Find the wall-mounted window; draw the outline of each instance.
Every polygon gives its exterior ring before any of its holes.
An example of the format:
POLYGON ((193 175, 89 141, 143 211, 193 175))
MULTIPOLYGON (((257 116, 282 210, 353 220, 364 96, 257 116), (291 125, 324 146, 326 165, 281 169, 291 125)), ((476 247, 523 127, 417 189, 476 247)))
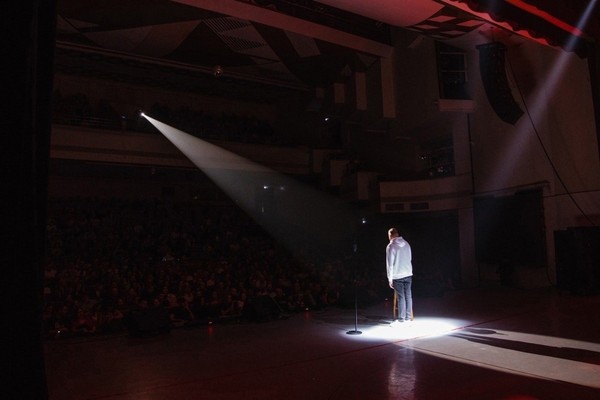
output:
POLYGON ((427 172, 427 176, 431 178, 453 176, 455 172, 454 167, 454 160, 453 143, 452 138, 436 138, 422 145, 422 149, 420 156, 423 165, 427 172))
POLYGON ((470 99, 468 88, 467 60, 465 52, 457 48, 441 43, 437 43, 438 81, 439 79, 439 93, 441 99, 453 99, 466 100, 470 99))

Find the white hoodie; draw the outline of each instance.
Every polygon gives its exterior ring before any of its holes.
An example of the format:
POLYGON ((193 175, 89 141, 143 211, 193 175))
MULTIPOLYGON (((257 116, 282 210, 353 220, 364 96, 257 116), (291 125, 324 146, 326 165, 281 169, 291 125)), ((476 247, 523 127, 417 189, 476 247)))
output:
POLYGON ((410 244, 401 237, 394 237, 386 247, 387 278, 390 284, 395 279, 401 279, 412 275, 412 262, 411 264, 412 257, 410 244))

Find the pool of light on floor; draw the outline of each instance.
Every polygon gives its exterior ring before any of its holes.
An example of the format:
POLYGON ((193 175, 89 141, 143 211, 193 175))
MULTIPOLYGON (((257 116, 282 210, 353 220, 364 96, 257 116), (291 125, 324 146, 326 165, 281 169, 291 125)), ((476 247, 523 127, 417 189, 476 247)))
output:
POLYGON ((401 324, 398 326, 391 326, 388 324, 379 324, 374 326, 356 327, 362 333, 358 335, 345 335, 350 338, 358 340, 375 341, 387 340, 392 341, 441 336, 452 332, 457 329, 469 325, 469 321, 455 319, 441 318, 432 318, 423 317, 410 322, 401 324))

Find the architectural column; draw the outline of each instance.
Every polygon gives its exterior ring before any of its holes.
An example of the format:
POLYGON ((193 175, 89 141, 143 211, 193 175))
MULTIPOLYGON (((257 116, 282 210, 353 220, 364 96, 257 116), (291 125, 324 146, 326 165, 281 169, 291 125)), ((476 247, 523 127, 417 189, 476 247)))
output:
MULTIPOLYGON (((460 250, 461 272, 462 283, 463 287, 473 287, 479 285, 479 272, 475 257, 474 216, 472 197, 470 196, 467 207, 461 207, 458 211, 460 250)), ((473 182, 473 175, 471 158, 469 114, 465 114, 465 118, 455 118, 453 128, 453 143, 455 176, 469 175, 471 178, 471 182, 473 182)), ((473 188, 470 189, 472 194, 473 188)))

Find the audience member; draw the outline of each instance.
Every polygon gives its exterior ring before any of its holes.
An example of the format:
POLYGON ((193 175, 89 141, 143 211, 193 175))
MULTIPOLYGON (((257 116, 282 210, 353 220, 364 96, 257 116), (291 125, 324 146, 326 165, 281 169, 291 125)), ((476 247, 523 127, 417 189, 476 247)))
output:
MULTIPOLYGON (((43 319, 48 338, 81 335, 121 333, 129 329, 137 332, 150 325, 149 318, 166 316, 172 327, 187 327, 210 322, 244 321, 245 310, 259 299, 266 300, 271 310, 286 314, 341 305, 343 293, 348 293, 356 281, 341 259, 307 263, 284 249, 240 210, 231 206, 180 204, 156 200, 108 200, 75 198, 71 199, 50 199, 48 205, 47 250, 44 293, 45 305, 43 319)), ((370 280, 382 278, 365 276, 360 279, 365 288, 371 287, 370 280)))

